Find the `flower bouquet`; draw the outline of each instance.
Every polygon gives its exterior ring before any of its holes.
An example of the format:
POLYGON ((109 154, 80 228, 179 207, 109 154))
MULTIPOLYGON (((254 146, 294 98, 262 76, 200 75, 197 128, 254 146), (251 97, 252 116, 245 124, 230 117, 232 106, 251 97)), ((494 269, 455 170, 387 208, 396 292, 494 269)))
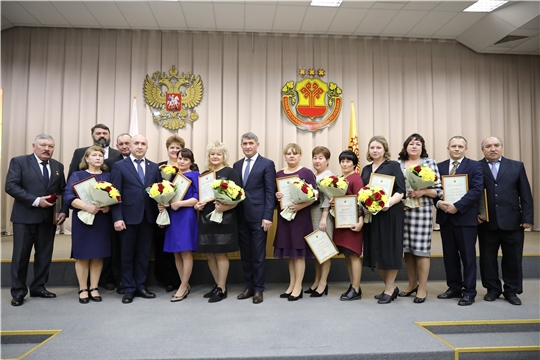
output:
MULTIPOLYGON (((170 181, 164 180, 158 183, 153 183, 150 187, 146 188, 146 190, 150 197, 163 206, 168 207, 170 201, 176 193, 176 185, 173 185, 170 181)), ((165 226, 170 224, 170 219, 169 215, 167 211, 161 211, 158 216, 156 222, 159 225, 165 226)))
MULTIPOLYGON (((315 191, 312 186, 303 180, 299 179, 291 182, 290 181, 289 188, 291 200, 294 204, 299 204, 305 202, 311 201, 315 201, 316 199, 315 191)), ((286 220, 291 221, 295 218, 297 212, 293 212, 288 206, 279 214, 286 220)))
MULTIPOLYGON (((407 181, 408 188, 407 193, 410 189, 417 190, 424 189, 434 185, 438 182, 438 177, 434 171, 429 167, 423 164, 419 165, 413 165, 407 168, 404 175, 407 181)), ((412 199, 407 197, 403 201, 406 208, 416 208, 420 207, 420 203, 419 199, 412 199)))
MULTIPOLYGON (((104 181, 100 181, 96 183, 86 182, 86 192, 91 199, 92 203, 96 206, 101 207, 114 205, 121 202, 121 196, 119 191, 114 185, 109 182, 104 181)), ((77 215, 80 220, 87 225, 93 225, 95 215, 83 210, 80 210, 77 215)))
MULTIPOLYGON (((346 178, 342 176, 337 176, 331 175, 325 177, 319 182, 317 183, 319 190, 325 194, 328 198, 332 199, 337 196, 342 196, 346 194, 348 187, 348 182, 346 178)), ((332 207, 330 210, 330 214, 335 217, 334 210, 332 207)))
MULTIPOLYGON (((232 180, 221 180, 217 179, 219 180, 214 180, 211 186, 213 190, 214 194, 215 200, 227 205, 231 205, 239 203, 245 199, 245 191, 232 180)), ((217 212, 215 210, 210 213, 207 216, 210 220, 217 223, 221 223, 223 218, 223 213, 217 212)))
POLYGON ((380 186, 375 186, 367 185, 362 188, 358 193, 358 204, 362 206, 366 211, 364 217, 364 222, 367 223, 371 222, 371 216, 379 213, 388 203, 388 196, 380 186))
POLYGON ((164 165, 159 166, 160 173, 163 180, 171 181, 176 175, 179 171, 179 168, 176 166, 166 164, 162 164, 164 165))

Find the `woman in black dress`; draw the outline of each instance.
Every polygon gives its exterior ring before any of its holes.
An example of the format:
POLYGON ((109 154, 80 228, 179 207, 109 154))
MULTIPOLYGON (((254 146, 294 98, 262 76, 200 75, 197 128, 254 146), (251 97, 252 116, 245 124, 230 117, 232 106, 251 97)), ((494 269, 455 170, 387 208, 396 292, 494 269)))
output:
MULTIPOLYGON (((208 298, 210 303, 219 302, 227 297, 227 293, 226 282, 229 269, 229 260, 227 256, 228 252, 238 251, 238 233, 236 204, 232 205, 227 205, 217 201, 206 203, 200 202, 195 205, 195 209, 200 211, 199 218, 199 234, 198 239, 197 252, 206 254, 209 268, 212 274, 215 284, 212 290, 205 294, 203 298, 208 298), (207 217, 213 210, 223 213, 223 218, 221 223, 213 222, 207 217)), ((203 173, 203 175, 211 171, 216 171, 216 180, 232 180, 236 184, 240 186, 241 180, 238 174, 232 168, 228 166, 228 160, 229 156, 226 144, 219 141, 213 141, 207 145, 207 162, 208 170, 203 173)))
POLYGON ((381 294, 376 296, 379 304, 388 304, 396 298, 400 290, 394 285, 398 270, 402 268, 403 237, 404 219, 404 207, 401 201, 405 192, 405 180, 399 164, 395 161, 390 161, 390 156, 388 144, 385 138, 381 136, 373 136, 369 142, 367 156, 367 160, 373 162, 363 167, 361 176, 364 184, 369 184, 372 173, 394 176, 394 183, 388 203, 378 214, 372 216, 371 223, 364 224, 364 266, 374 268, 376 267, 385 284, 385 290, 381 294))

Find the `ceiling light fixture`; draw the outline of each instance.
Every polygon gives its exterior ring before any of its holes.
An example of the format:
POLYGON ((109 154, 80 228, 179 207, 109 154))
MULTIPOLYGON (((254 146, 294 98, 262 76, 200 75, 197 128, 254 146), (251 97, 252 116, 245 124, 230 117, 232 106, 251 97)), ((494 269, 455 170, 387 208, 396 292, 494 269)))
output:
POLYGON ((342 0, 312 0, 310 6, 316 6, 335 7, 339 7, 342 2, 342 0))
POLYGON ((494 10, 507 3, 508 1, 483 0, 480 0, 475 3, 462 11, 465 12, 490 12, 494 10))

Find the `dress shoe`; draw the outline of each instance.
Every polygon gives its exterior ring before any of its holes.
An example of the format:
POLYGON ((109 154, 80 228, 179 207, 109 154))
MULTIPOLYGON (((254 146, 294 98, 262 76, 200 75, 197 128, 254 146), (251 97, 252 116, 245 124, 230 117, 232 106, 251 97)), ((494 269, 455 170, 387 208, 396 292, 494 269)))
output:
POLYGON ((142 290, 135 291, 135 296, 144 298, 149 299, 155 298, 156 296, 155 294, 151 292, 146 289, 142 289, 142 290))
POLYGON ((437 298, 440 299, 448 299, 462 297, 461 291, 455 291, 451 289, 447 289, 446 292, 443 293, 438 295, 437 298))
POLYGON ((246 288, 244 291, 237 296, 237 299, 241 300, 249 298, 253 296, 254 296, 254 291, 255 290, 246 288))
POLYGON ((520 299, 518 298, 516 294, 507 294, 509 295, 504 295, 504 297, 510 304, 515 305, 521 305, 522 303, 520 299))
POLYGON ((91 292, 98 291, 98 288, 94 288, 87 291, 89 291, 89 296, 90 300, 94 301, 95 302, 100 302, 102 301, 102 297, 99 295, 95 296, 91 294, 93 293, 91 292))
POLYGON ((311 294, 315 292, 316 291, 316 287, 315 289, 312 289, 311 287, 309 288, 308 289, 304 291, 304 293, 309 294, 311 294))
POLYGON ((352 288, 352 284, 350 284, 348 288, 345 292, 341 294, 342 297, 347 295, 350 291, 352 288))
POLYGON ((116 290, 117 294, 123 294, 125 293, 123 287, 123 283, 121 282, 120 281, 116 287, 116 290))
POLYGON ((297 296, 293 296, 291 292, 291 294, 288 298, 288 301, 296 301, 300 299, 302 299, 303 295, 303 291, 301 290, 300 294, 297 296))
POLYGON ((55 298, 56 296, 57 295, 44 289, 43 291, 30 293, 30 297, 51 298, 55 298))
POLYGON ((107 282, 103 287, 104 289, 110 291, 115 290, 116 287, 114 283, 110 282, 107 282))
POLYGON ((324 292, 319 293, 316 291, 312 292, 310 296, 311 297, 322 297, 324 295, 328 295, 328 289, 329 291, 328 283, 323 291, 324 292))
POLYGON ((213 288, 208 292, 203 295, 203 298, 211 298, 214 294, 217 288, 218 288, 217 284, 215 284, 213 288))
POLYGON ((458 305, 461 306, 467 306, 472 305, 475 301, 474 297, 467 295, 463 295, 461 299, 458 301, 458 305))
POLYGON ((179 288, 172 285, 168 285, 165 287, 165 291, 168 293, 169 293, 178 289, 179 288))
POLYGON ((79 297, 79 303, 84 304, 88 304, 89 302, 89 296, 85 297, 86 298, 81 298, 80 295, 81 294, 84 292, 87 292, 88 294, 89 290, 87 289, 82 289, 78 291, 79 297))
POLYGON ((374 298, 378 300, 379 299, 381 299, 384 293, 384 290, 383 292, 374 296, 374 298))
POLYGON ((485 296, 484 295, 484 300, 492 302, 499 298, 500 295, 491 292, 487 292, 485 296))
POLYGON ((291 296, 292 292, 290 293, 285 292, 279 295, 280 298, 289 298, 287 297, 291 296))
POLYGON ((253 304, 259 304, 263 302, 263 292, 259 291, 255 291, 253 297, 253 304))
POLYGON ((404 291, 399 293, 398 296, 401 297, 410 297, 413 293, 417 293, 418 289, 418 284, 414 289, 409 292, 404 291))
POLYGON ((422 298, 421 298, 417 296, 414 298, 413 303, 418 303, 416 304, 424 303, 427 297, 427 293, 426 291, 426 296, 422 298))
POLYGON ((227 298, 227 290, 226 288, 224 292, 220 287, 217 287, 215 291, 211 297, 209 298, 208 302, 211 303, 219 302, 224 299, 227 298))
POLYGON ((122 303, 127 304, 132 303, 134 298, 134 293, 132 292, 125 292, 125 293, 122 299, 122 303))
POLYGON ((362 295, 362 292, 360 287, 358 292, 351 286, 349 290, 346 294, 342 294, 340 298, 341 301, 347 301, 360 300, 362 295))
POLYGON ((11 305, 14 306, 19 306, 23 305, 24 301, 24 296, 20 296, 14 296, 11 301, 11 305))
POLYGON ((190 288, 187 288, 183 295, 179 296, 175 295, 173 295, 170 301, 173 302, 177 302, 181 301, 187 297, 190 292, 190 288))
POLYGON ((399 289, 396 287, 391 295, 389 295, 383 292, 381 295, 381 297, 378 301, 379 304, 386 304, 390 303, 397 298, 398 292, 399 294, 399 289))

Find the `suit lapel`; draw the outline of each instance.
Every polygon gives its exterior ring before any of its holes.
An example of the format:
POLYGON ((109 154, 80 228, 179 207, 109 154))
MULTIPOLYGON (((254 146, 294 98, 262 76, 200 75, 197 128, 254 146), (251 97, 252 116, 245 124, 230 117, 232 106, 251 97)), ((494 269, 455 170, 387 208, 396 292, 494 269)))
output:
MULTIPOLYGON (((34 155, 32 153, 30 156, 29 154, 28 160, 29 166, 35 171, 37 176, 41 179, 41 182, 46 189, 45 184, 43 178, 43 174, 40 168, 41 166, 37 161, 34 155)), ((50 180, 49 183, 50 185, 50 180)))
POLYGON ((150 173, 152 169, 151 170, 151 165, 150 161, 145 158, 146 167, 145 176, 145 181, 143 185, 149 183, 150 173))
POLYGON ((449 159, 444 161, 441 164, 441 169, 440 167, 439 172, 441 176, 450 174, 448 172, 448 170, 450 161, 449 159))
POLYGON ((510 167, 510 163, 503 157, 502 156, 499 166, 499 170, 497 174, 497 178, 501 178, 504 174, 509 168, 510 167))
POLYGON ((60 169, 57 163, 51 159, 50 161, 49 159, 50 167, 51 171, 49 181, 49 187, 54 187, 58 180, 59 179, 60 169))
POLYGON ((484 174, 485 174, 484 178, 486 179, 486 175, 488 179, 490 179, 495 180, 492 174, 491 170, 487 161, 484 157, 481 161, 480 160, 483 170, 484 174))
MULTIPOLYGON (((127 167, 128 169, 137 180, 138 181, 143 185, 144 185, 139 176, 137 169, 135 168, 136 164, 135 165, 130 156, 123 160, 126 161, 127 167)), ((145 172, 145 176, 146 178, 146 174, 145 172)))

